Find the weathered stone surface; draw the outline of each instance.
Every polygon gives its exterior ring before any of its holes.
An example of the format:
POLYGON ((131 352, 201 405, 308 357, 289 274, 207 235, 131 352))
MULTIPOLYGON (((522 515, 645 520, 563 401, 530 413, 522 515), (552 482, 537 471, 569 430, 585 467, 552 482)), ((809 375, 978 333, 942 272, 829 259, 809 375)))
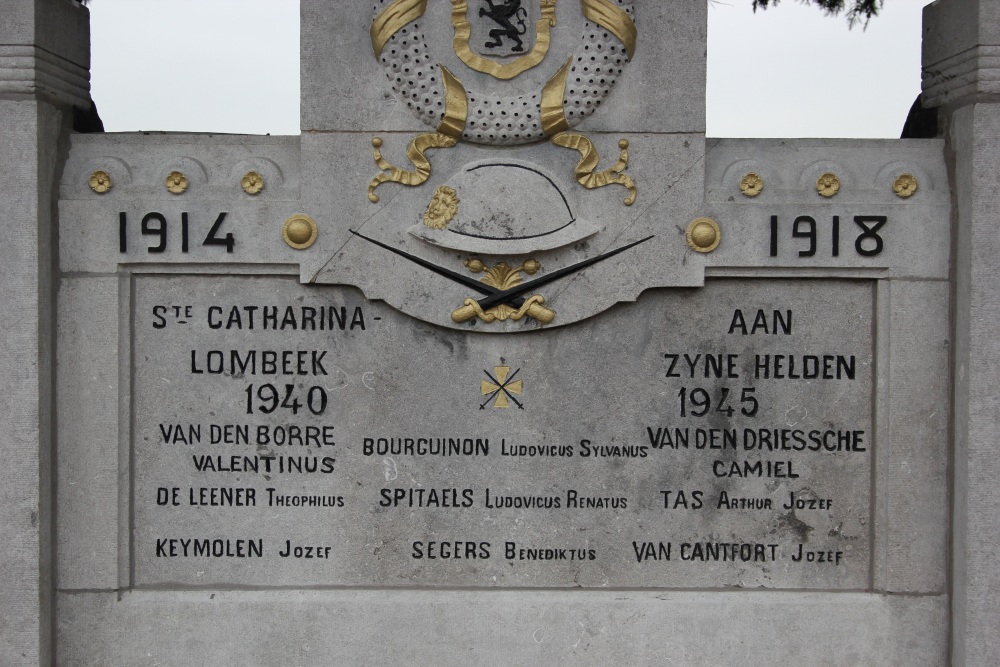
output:
POLYGON ((0 524, 6 547, 0 563, 0 663, 15 665, 45 662, 50 654, 48 626, 52 611, 51 581, 52 549, 49 537, 53 528, 51 483, 53 428, 52 418, 52 329, 53 289, 50 272, 52 257, 51 195, 56 164, 56 143, 62 120, 56 109, 39 102, 1 100, 0 115, 7 127, 0 135, 0 155, 19 157, 0 163, 0 179, 9 185, 3 221, 6 241, 0 248, 0 282, 4 287, 2 299, 0 374, 9 385, 0 396, 0 454, 5 462, 0 477, 0 502, 5 509, 0 524))
POLYGON ((996 546, 1000 540, 1000 522, 995 508, 1000 500, 996 480, 1000 472, 995 453, 1000 410, 995 381, 1000 371, 1000 351, 997 346, 998 300, 996 289, 997 247, 995 215, 999 203, 994 182, 1000 171, 1000 112, 991 105, 972 105, 956 111, 952 118, 952 139, 961 157, 955 161, 956 198, 959 214, 956 246, 955 306, 956 310, 954 372, 957 383, 955 393, 955 445, 953 553, 955 663, 969 665, 991 663, 1000 652, 1000 642, 995 631, 996 618, 1000 618, 1000 592, 995 581, 1000 563, 996 546))
POLYGON ((924 10, 922 57, 923 63, 923 99, 925 108, 972 103, 1000 93, 998 71, 1000 67, 1000 4, 994 0, 952 0, 929 4, 924 10))
POLYGON ((880 363, 887 367, 883 393, 888 401, 879 411, 888 417, 879 454, 877 492, 883 503, 877 511, 877 522, 885 528, 883 539, 876 538, 876 589, 894 592, 945 591, 947 567, 948 485, 948 358, 952 344, 946 320, 940 316, 949 305, 948 285, 942 281, 892 281, 879 297, 888 320, 878 320, 889 351, 880 363))
POLYGON ((705 259, 707 272, 750 266, 763 268, 832 269, 849 268, 864 271, 878 271, 887 278, 948 278, 949 215, 948 177, 940 140, 877 141, 792 139, 786 140, 723 140, 709 140, 706 156, 706 210, 713 214, 723 228, 723 244, 705 259), (861 240, 864 216, 885 216, 886 220, 878 232, 886 241, 877 254, 874 240, 861 240), (826 172, 837 176, 841 188, 829 199, 817 193, 817 179, 826 172), (896 179, 906 173, 916 178, 917 189, 908 199, 897 196, 892 188, 896 179), (758 174, 764 184, 759 194, 749 198, 740 191, 740 180, 748 173, 758 174), (771 250, 770 217, 778 216, 777 249, 771 250), (807 218, 815 220, 816 244, 812 249, 808 233, 811 228, 807 218), (730 238, 741 239, 743 243, 726 243, 730 238))
POLYGON ((580 241, 599 232, 600 227, 577 212, 556 184, 557 177, 541 171, 537 165, 504 159, 489 159, 467 165, 436 190, 419 220, 407 229, 408 233, 429 243, 451 249, 483 254, 520 255, 563 246, 580 241))
POLYGON ((121 494, 121 479, 127 480, 128 448, 121 448, 119 422, 128 414, 126 397, 124 411, 120 411, 119 359, 121 353, 117 328, 119 303, 117 277, 92 277, 63 280, 59 293, 59 317, 62 324, 58 331, 57 352, 57 395, 62 398, 59 405, 58 466, 58 587, 62 589, 110 589, 119 586, 119 532, 125 524, 120 513, 120 503, 128 501, 127 494, 121 494))
POLYGON ((541 592, 402 591, 390 594, 368 591, 225 591, 153 592, 72 594, 60 596, 59 657, 60 665, 128 665, 150 662, 183 666, 193 660, 261 665, 284 664, 327 665, 333 662, 358 665, 403 663, 461 665, 477 662, 513 664, 628 664, 829 666, 872 663, 910 667, 946 665, 948 604, 944 596, 880 596, 871 594, 593 591, 541 592), (184 654, 176 637, 185 637, 184 654))
POLYGON ((38 0, 30 2, 8 0, 2 4, 4 20, 0 27, 0 97, 7 99, 31 99, 41 97, 56 103, 86 107, 90 105, 89 88, 90 46, 89 33, 89 12, 81 3, 58 0, 38 0))
POLYGON ((0 248, 0 283, 2 287, 0 329, 0 377, 6 385, 0 400, 0 454, 5 462, 0 477, 0 500, 5 510, 0 524, 5 546, 0 562, 0 664, 11 665, 51 664, 53 660, 54 586, 54 450, 55 246, 54 202, 61 157, 59 143, 65 127, 64 113, 50 103, 83 104, 88 100, 89 35, 86 29, 88 12, 79 5, 55 0, 5 0, 0 5, 0 140, 0 180, 5 186, 2 225, 4 242, 0 248))

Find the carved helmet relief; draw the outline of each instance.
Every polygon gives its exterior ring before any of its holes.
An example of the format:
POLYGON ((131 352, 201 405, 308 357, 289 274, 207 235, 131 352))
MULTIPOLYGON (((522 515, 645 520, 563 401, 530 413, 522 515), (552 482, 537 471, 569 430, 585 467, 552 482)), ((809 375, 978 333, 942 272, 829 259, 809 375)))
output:
MULTIPOLYGON (((569 316, 559 318, 541 294, 529 293, 491 303, 489 293, 513 289, 519 281, 555 280, 560 275, 542 266, 567 267, 571 254, 585 253, 606 224, 620 233, 618 223, 632 216, 606 213, 621 206, 611 197, 602 197, 596 208, 583 201, 589 190, 619 184, 628 192, 618 200, 631 205, 638 190, 628 174, 629 142, 621 136, 609 168, 599 170, 600 157, 592 140, 572 129, 601 108, 634 56, 637 36, 633 0, 373 0, 370 35, 373 51, 397 100, 428 127, 424 133, 409 137, 405 152, 410 166, 395 166, 381 153, 401 150, 394 137, 373 136, 371 141, 377 172, 368 184, 368 200, 382 205, 367 222, 367 230, 351 229, 357 239, 459 282, 480 296, 453 303, 446 323, 440 310, 428 311, 403 290, 379 284, 371 290, 409 314, 450 327, 477 321, 494 330, 512 330, 511 323, 562 324, 569 316), (384 184, 388 193, 384 203, 375 191, 384 184)), ((571 316, 576 320, 611 305, 597 302, 577 307, 571 316)), ((618 243, 613 255, 649 239, 652 235, 630 243, 618 243)))

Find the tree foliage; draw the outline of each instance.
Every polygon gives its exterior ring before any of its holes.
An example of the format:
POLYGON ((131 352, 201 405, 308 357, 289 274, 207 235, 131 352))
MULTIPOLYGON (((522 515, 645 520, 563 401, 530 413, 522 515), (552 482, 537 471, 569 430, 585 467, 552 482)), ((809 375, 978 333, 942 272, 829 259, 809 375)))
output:
MULTIPOLYGON (((867 24, 872 17, 877 16, 885 0, 800 0, 805 4, 812 4, 817 6, 829 15, 839 15, 845 11, 849 26, 853 26, 857 23, 867 24)), ((780 0, 753 0, 753 8, 756 13, 757 8, 764 9, 779 4, 780 0)))

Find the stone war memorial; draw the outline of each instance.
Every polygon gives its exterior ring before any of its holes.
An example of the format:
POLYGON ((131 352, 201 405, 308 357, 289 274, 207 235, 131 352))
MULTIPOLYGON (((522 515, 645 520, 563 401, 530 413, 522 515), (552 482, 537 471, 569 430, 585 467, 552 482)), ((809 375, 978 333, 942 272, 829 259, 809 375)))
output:
POLYGON ((301 136, 83 132, 89 100, 89 10, 72 0, 0 0, 0 172, 3 176, 1 453, 0 665, 994 665, 1000 663, 1000 342, 1000 233, 1000 0, 939 0, 924 9, 922 106, 937 113, 936 131, 902 140, 722 140, 705 137, 706 3, 635 0, 301 0, 301 136))

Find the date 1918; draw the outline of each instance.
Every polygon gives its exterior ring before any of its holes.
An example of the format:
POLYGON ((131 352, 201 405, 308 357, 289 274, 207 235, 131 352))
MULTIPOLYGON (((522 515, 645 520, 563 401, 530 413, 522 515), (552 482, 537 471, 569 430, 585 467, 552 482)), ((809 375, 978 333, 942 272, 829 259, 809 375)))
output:
MULTIPOLYGON (((884 240, 879 233, 888 221, 888 216, 860 215, 853 217, 854 224, 861 230, 854 239, 854 249, 861 257, 875 257, 884 251, 884 240)), ((821 240, 819 227, 814 217, 803 215, 795 218, 790 227, 790 234, 799 257, 812 257, 816 255, 820 246, 826 244, 821 240)), ((841 248, 841 216, 833 216, 828 231, 824 230, 823 236, 829 235, 829 249, 831 257, 839 257, 841 248)), ((770 257, 778 257, 780 232, 778 215, 772 215, 770 219, 770 257)))

